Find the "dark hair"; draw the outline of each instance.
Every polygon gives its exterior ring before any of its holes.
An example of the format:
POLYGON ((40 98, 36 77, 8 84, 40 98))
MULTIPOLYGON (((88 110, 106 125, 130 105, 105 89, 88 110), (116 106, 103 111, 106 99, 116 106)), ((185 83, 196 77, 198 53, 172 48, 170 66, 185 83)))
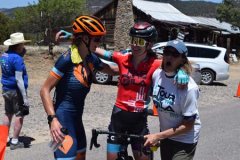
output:
POLYGON ((82 40, 82 36, 84 35, 88 35, 86 34, 73 34, 72 44, 78 46, 79 46, 82 40))
POLYGON ((156 51, 155 53, 152 49, 148 49, 147 52, 147 56, 152 57, 158 58, 157 57, 156 51))
POLYGON ((16 51, 19 45, 20 44, 15 44, 17 45, 11 45, 8 47, 8 51, 16 51))

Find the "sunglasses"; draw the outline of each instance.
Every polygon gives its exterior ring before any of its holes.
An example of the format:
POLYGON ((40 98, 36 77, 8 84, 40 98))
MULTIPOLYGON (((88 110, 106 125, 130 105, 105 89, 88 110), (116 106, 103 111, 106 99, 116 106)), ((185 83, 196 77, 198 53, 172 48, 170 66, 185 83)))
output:
POLYGON ((135 37, 131 37, 131 40, 130 38, 131 45, 136 45, 137 46, 144 47, 146 45, 147 41, 146 41, 142 38, 135 37))
POLYGON ((98 43, 102 42, 103 38, 101 36, 99 37, 94 37, 92 38, 94 42, 98 43))
POLYGON ((173 50, 168 49, 164 49, 163 52, 163 56, 171 56, 176 58, 181 56, 182 55, 177 52, 173 50))

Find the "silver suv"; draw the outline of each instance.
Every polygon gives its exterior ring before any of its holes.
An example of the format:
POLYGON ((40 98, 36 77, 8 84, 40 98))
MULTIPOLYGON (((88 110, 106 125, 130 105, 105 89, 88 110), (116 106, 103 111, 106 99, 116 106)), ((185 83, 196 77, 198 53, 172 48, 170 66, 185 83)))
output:
MULTIPOLYGON (((95 83, 104 84, 106 84, 110 82, 117 82, 119 76, 113 76, 109 75, 106 73, 104 73, 100 71, 95 70, 93 74, 93 79, 95 83)), ((200 84, 201 80, 201 76, 200 65, 196 63, 191 63, 193 70, 192 75, 191 75, 193 79, 194 79, 197 84, 200 84)), ((111 65, 117 65, 116 63, 104 60, 105 59, 100 59, 105 63, 111 65)), ((131 50, 126 50, 122 51, 123 54, 127 54, 131 52, 131 50)))
MULTIPOLYGON (((188 49, 188 59, 192 62, 200 65, 201 73, 201 84, 205 84, 206 85, 210 84, 214 81, 218 81, 227 80, 229 77, 229 67, 228 58, 226 53, 226 49, 221 47, 204 45, 200 44, 189 43, 185 42, 185 44, 188 49)), ((156 52, 162 55, 164 46, 166 46, 167 42, 161 42, 155 44, 152 49, 156 52)))

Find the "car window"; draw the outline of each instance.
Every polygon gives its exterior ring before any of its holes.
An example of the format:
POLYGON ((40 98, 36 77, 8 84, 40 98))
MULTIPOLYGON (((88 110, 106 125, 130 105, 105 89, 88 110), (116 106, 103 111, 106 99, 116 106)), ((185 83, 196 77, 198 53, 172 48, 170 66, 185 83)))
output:
POLYGON ((218 56, 220 52, 219 50, 204 48, 197 48, 199 49, 198 53, 199 51, 199 56, 203 58, 214 58, 218 57, 218 56))
POLYGON ((227 53, 225 53, 224 57, 224 61, 227 63, 229 63, 229 57, 227 53))
POLYGON ((218 57, 218 56, 220 53, 220 51, 218 50, 207 48, 196 47, 192 47, 188 46, 187 49, 188 47, 188 57, 193 57, 208 58, 214 58, 218 57))
POLYGON ((199 57, 198 54, 197 48, 195 47, 193 47, 187 46, 188 51, 188 55, 186 56, 191 57, 199 57))

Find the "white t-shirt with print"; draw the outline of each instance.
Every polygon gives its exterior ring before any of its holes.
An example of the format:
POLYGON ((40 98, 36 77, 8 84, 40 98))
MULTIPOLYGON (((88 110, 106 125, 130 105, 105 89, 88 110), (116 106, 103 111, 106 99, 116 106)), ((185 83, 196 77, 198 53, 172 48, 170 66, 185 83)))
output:
POLYGON ((185 89, 179 89, 174 83, 174 78, 166 76, 165 72, 161 69, 157 69, 153 75, 153 98, 154 104, 158 107, 158 111, 160 124, 160 130, 162 131, 166 130, 170 128, 175 128, 180 125, 182 121, 184 116, 192 116, 196 114, 196 118, 195 123, 193 129, 186 133, 169 138, 173 140, 185 143, 195 143, 198 141, 201 124, 198 110, 197 101, 199 97, 199 89, 197 85, 194 80, 190 77, 188 85, 185 89))

